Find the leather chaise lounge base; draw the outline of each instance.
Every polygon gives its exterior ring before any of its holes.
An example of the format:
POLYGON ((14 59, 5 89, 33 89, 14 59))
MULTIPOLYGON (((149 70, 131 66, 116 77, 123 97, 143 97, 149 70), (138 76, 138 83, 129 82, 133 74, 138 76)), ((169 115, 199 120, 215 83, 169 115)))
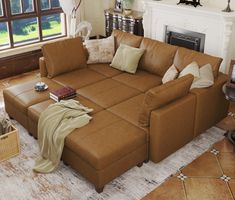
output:
MULTIPOLYGON (((115 30, 114 33, 116 50, 121 42, 134 47, 147 49, 141 59, 136 74, 126 73, 113 68, 106 64, 87 64, 83 47, 78 50, 79 54, 77 55, 75 43, 80 42, 78 38, 66 40, 58 44, 67 46, 67 50, 59 49, 56 42, 54 48, 43 47, 44 53, 51 53, 53 58, 55 48, 57 53, 54 58, 53 62, 59 64, 56 60, 68 54, 70 46, 75 57, 82 58, 84 63, 80 60, 78 68, 59 73, 52 77, 48 77, 50 66, 46 57, 40 59, 40 73, 42 78, 5 89, 3 93, 6 112, 26 128, 30 134, 37 138, 37 127, 40 114, 54 101, 49 98, 49 92, 65 85, 75 88, 79 94, 75 99, 93 110, 91 114, 92 119, 88 125, 74 131, 66 137, 62 160, 94 184, 97 192, 102 192, 105 185, 134 166, 140 166, 144 162, 150 160, 154 162, 158 162, 177 150, 204 131, 214 125, 226 116, 229 104, 225 99, 221 90, 222 86, 227 80, 226 76, 218 71, 221 59, 164 43, 115 30), (161 81, 166 70, 174 63, 179 71, 192 61, 197 61, 200 66, 208 63, 212 65, 216 83, 211 88, 195 89, 183 93, 178 97, 173 97, 172 94, 183 88, 184 84, 177 86, 180 81, 185 80, 185 84, 194 79, 189 75, 181 80, 176 80, 172 86, 167 88, 161 81), (141 125, 139 121, 145 99, 149 92, 153 95, 159 95, 159 101, 163 101, 160 106, 151 110, 148 119, 150 123, 146 126, 141 125), (39 93, 33 89, 37 81, 43 81, 49 86, 48 90, 39 93), (161 87, 160 93, 153 93, 161 87)), ((61 64, 69 65, 71 61, 66 57, 61 64)))

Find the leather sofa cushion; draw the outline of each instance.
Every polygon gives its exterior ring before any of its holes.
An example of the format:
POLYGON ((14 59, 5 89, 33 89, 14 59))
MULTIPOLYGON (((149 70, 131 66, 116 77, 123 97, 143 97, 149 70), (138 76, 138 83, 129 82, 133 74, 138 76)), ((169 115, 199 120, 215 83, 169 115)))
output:
POLYGON ((123 73, 119 75, 113 77, 113 79, 118 81, 128 86, 136 89, 141 91, 142 92, 146 92, 147 90, 152 88, 161 84, 161 77, 147 72, 143 70, 137 70, 137 71, 134 75, 132 74, 127 73, 123 73))
MULTIPOLYGON (((143 108, 143 103, 145 95, 146 94, 140 94, 116 105, 108 109, 110 111, 116 115, 129 122, 138 127, 139 127, 139 121, 139 116, 143 108)), ((143 129, 147 132, 148 130, 147 128, 143 129)), ((140 128, 144 128, 142 127, 140 127, 140 128)))
POLYGON ((133 88, 127 86, 117 81, 113 80, 110 78, 105 80, 104 80, 88 86, 82 88, 78 90, 78 93, 86 97, 97 104, 104 108, 107 108, 112 106, 123 101, 139 94, 141 92, 133 88))
POLYGON ((110 67, 110 64, 90 64, 89 63, 88 68, 97 72, 107 77, 112 77, 118 75, 122 73, 120 70, 115 69, 112 67, 110 67))
POLYGON ((144 54, 141 58, 139 64, 139 69, 142 69, 154 74, 158 75, 163 77, 168 68, 173 64, 174 57, 177 49, 178 47, 168 44, 158 41, 146 38, 143 38, 143 39, 140 45, 140 48, 145 49, 145 53, 144 54))
MULTIPOLYGON (((51 99, 33 105, 28 108, 28 117, 33 121, 37 123, 39 119, 41 112, 42 112, 50 105, 54 103, 55 103, 55 101, 51 99)), ((91 108, 94 110, 88 115, 92 115, 102 110, 104 108, 102 108, 93 102, 84 97, 80 95, 75 98, 74 99, 78 101, 83 105, 89 108, 91 108)))
POLYGON ((133 34, 125 32, 123 32, 119 30, 115 29, 114 31, 113 29, 112 35, 114 36, 115 42, 115 49, 117 50, 121 43, 124 44, 125 44, 129 46, 137 48, 139 47, 141 42, 143 38, 142 36, 133 35, 133 34))
POLYGON ((142 130, 122 119, 116 116, 108 111, 104 110, 94 115, 92 119, 89 124, 79 129, 77 129, 67 136, 65 140, 65 146, 75 153, 85 161, 97 170, 101 170, 110 165, 116 162, 130 153, 140 148, 147 143, 147 134, 142 130))
POLYGON ((222 58, 217 57, 209 55, 199 52, 181 47, 179 47, 175 55, 174 62, 174 64, 179 71, 182 71, 186 66, 194 61, 196 61, 199 66, 200 67, 205 65, 209 63, 212 67, 214 77, 215 79, 218 75, 220 65, 222 61, 222 58))
POLYGON ((86 58, 85 51, 83 47, 82 41, 83 40, 79 37, 75 38, 72 38, 54 42, 43 45, 42 49, 43 55, 45 58, 46 66, 49 78, 52 78, 60 74, 67 72, 72 71, 79 68, 83 68, 87 66, 86 62, 86 58))
POLYGON ((83 87, 87 85, 89 85, 98 81, 105 79, 106 77, 101 74, 96 72, 93 70, 86 68, 82 69, 80 69, 72 71, 73 72, 68 72, 64 74, 59 75, 53 78, 54 81, 59 83, 63 85, 67 85, 75 89, 83 87))
POLYGON ((150 124, 150 117, 151 111, 152 111, 170 103, 186 95, 189 91, 194 78, 191 74, 185 76, 166 83, 154 88, 150 89, 145 95, 142 112, 141 112, 139 116, 139 120, 140 126, 144 127, 148 127, 150 124))
POLYGON ((18 108, 18 110, 25 114, 27 114, 27 108, 30 106, 46 100, 49 99, 49 91, 57 89, 61 87, 61 85, 47 78, 40 78, 42 79, 38 79, 24 83, 7 88, 4 91, 4 100, 7 101, 17 108, 18 108), (48 86, 48 90, 41 92, 36 92, 34 88, 35 84, 39 81, 44 81, 48 86))

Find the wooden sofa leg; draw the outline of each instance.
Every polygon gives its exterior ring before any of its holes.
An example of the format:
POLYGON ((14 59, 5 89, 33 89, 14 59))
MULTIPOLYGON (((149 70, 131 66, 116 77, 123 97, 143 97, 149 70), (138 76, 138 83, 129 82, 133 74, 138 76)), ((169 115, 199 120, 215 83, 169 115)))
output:
POLYGON ((145 162, 143 163, 148 163, 149 161, 149 159, 147 159, 143 161, 145 162))
POLYGON ((99 188, 100 187, 95 187, 96 192, 98 193, 102 193, 104 188, 105 187, 101 187, 99 188))
POLYGON ((63 162, 66 166, 70 166, 69 165, 67 162, 63 161, 63 162))
POLYGON ((137 164, 138 167, 142 167, 143 163, 142 161, 141 163, 137 164))

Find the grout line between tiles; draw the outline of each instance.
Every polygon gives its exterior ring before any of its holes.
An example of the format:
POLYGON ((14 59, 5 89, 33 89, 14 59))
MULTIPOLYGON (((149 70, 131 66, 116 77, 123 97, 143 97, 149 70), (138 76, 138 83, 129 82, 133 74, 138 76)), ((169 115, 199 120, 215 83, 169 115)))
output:
MULTIPOLYGON (((185 197, 185 200, 188 200, 187 191, 186 190, 185 181, 183 179, 182 184, 183 188, 185 197)), ((180 171, 182 174, 181 170, 180 171)))
POLYGON ((234 200, 235 198, 232 191, 230 186, 228 181, 227 183, 226 181, 226 184, 231 196, 233 199, 234 200))
POLYGON ((217 162, 222 173, 223 176, 224 172, 222 167, 219 161, 218 156, 219 154, 220 156, 221 152, 217 155, 215 155, 217 162))

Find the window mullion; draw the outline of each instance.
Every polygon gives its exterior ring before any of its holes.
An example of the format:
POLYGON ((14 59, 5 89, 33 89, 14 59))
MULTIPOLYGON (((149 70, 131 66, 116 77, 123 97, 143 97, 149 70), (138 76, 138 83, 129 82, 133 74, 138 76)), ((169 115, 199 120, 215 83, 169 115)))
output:
POLYGON ((25 1, 21 0, 21 13, 24 13, 24 2, 25 1))
POLYGON ((40 0, 34 0, 35 4, 35 9, 38 16, 38 26, 39 30, 38 28, 39 32, 39 40, 42 41, 43 41, 42 31, 41 18, 41 13, 40 0))
POLYGON ((4 0, 5 2, 5 12, 7 19, 8 29, 9 33, 10 45, 12 49, 14 46, 13 36, 13 32, 11 22, 11 11, 10 6, 11 8, 10 3, 10 1, 8 0, 4 0))

